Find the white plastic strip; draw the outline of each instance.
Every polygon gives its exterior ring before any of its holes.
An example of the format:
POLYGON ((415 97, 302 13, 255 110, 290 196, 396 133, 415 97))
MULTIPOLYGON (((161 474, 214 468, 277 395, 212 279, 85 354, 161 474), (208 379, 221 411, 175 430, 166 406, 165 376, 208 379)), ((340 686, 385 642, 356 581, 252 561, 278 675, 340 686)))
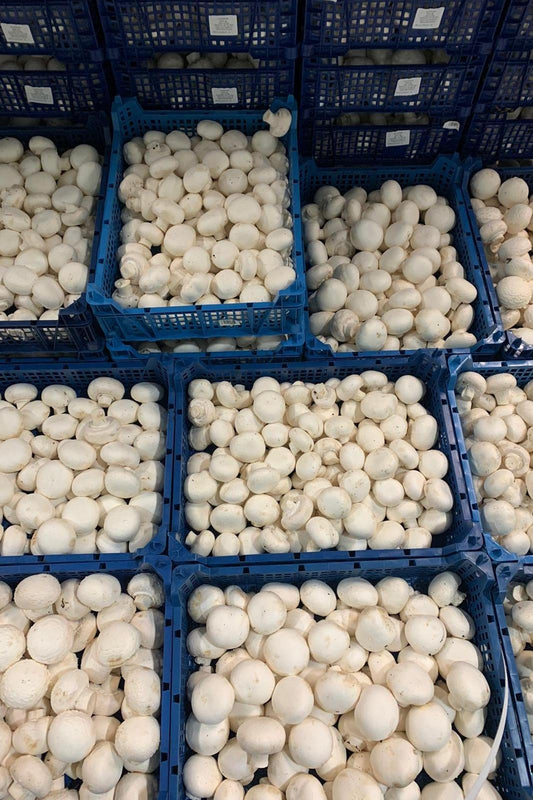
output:
POLYGON ((505 681, 503 707, 495 737, 488 756, 476 780, 472 786, 469 792, 465 795, 464 800, 476 800, 477 797, 487 779, 500 746, 502 740, 506 722, 509 699, 509 695, 508 676, 503 653, 501 653, 501 657, 504 673, 504 677, 505 681))

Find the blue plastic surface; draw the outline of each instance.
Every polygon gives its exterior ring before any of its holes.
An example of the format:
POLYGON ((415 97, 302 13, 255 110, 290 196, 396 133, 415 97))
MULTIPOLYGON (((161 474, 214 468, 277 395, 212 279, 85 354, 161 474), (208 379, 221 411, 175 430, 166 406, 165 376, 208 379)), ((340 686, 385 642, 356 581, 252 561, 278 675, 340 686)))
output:
POLYGON ((533 105, 533 53, 529 47, 523 48, 521 42, 498 40, 481 85, 477 103, 490 107, 512 110, 519 106, 533 105))
POLYGON ((86 55, 97 48, 99 44, 94 21, 96 17, 96 0, 2 0, 0 11, 0 29, 0 52, 18 54, 26 53, 52 55, 61 58, 86 55), (30 30, 15 28, 10 26, 27 26, 30 30), (13 38, 24 39, 18 42, 13 38))
POLYGON ((529 769, 530 787, 533 791, 533 739, 529 728, 526 711, 514 654, 511 643, 503 605, 509 585, 517 583, 526 583, 533 579, 533 559, 528 557, 529 564, 502 564, 497 566, 495 570, 496 582, 494 597, 495 612, 509 677, 510 689, 512 693, 518 723, 523 746, 523 750, 527 765, 529 769))
MULTIPOLYGON (((470 330, 479 339, 475 349, 496 353, 505 341, 500 318, 496 316, 492 298, 487 290, 487 282, 482 271, 467 213, 465 200, 461 191, 461 166, 458 158, 447 158, 441 156, 430 165, 406 165, 390 167, 351 167, 331 169, 320 169, 311 159, 301 161, 301 206, 312 201, 314 193, 319 187, 326 184, 335 186, 344 192, 355 186, 362 186, 368 190, 378 189, 385 180, 395 179, 403 186, 426 182, 449 200, 456 213, 456 223, 453 233, 453 245, 457 248, 459 262, 463 265, 467 279, 476 286, 478 296, 474 303, 474 319, 470 330)), ((342 361, 351 357, 350 353, 332 353, 331 348, 319 341, 317 337, 311 335, 307 325, 306 334, 306 352, 310 355, 329 357, 342 361)), ((383 351, 372 355, 389 355, 397 351, 383 351)), ((446 350, 441 352, 449 353, 453 351, 446 350)), ((404 351, 410 353, 417 351, 404 351)))
POLYGON ((404 374, 409 373, 418 376, 426 383, 427 392, 422 402, 435 417, 439 428, 438 448, 448 456, 449 468, 447 478, 455 500, 452 526, 447 532, 434 536, 432 548, 421 550, 354 551, 347 552, 332 550, 326 552, 249 555, 237 557, 240 563, 268 563, 286 561, 320 562, 324 560, 344 560, 348 557, 366 560, 378 557, 396 559, 406 555, 440 556, 459 551, 481 549, 482 541, 479 531, 474 531, 468 500, 461 483, 462 475, 456 468, 457 452, 451 417, 445 403, 445 396, 439 385, 439 377, 444 366, 444 359, 419 353, 412 356, 353 357, 337 365, 330 360, 316 358, 305 362, 272 362, 267 365, 246 363, 218 365, 197 362, 185 368, 176 370, 176 465, 174 476, 171 528, 173 532, 169 541, 169 552, 174 562, 199 561, 213 565, 235 563, 236 557, 214 557, 204 558, 194 555, 182 542, 189 530, 185 519, 183 487, 187 472, 187 460, 193 451, 188 442, 189 425, 187 421, 188 385, 192 379, 203 377, 211 381, 225 380, 250 387, 254 380, 264 375, 272 376, 281 381, 323 382, 333 377, 340 378, 369 369, 384 371, 392 381, 404 374))
MULTIPOLYGON (((491 690, 491 699, 487 709, 486 733, 494 737, 502 710, 504 694, 504 677, 501 648, 495 623, 491 595, 494 579, 491 567, 486 555, 480 552, 445 558, 417 558, 363 562, 358 561, 336 563, 326 560, 319 564, 266 565, 245 567, 211 568, 200 565, 180 566, 173 570, 171 598, 174 609, 173 701, 171 740, 177 744, 171 751, 170 780, 170 796, 178 800, 187 798, 182 782, 183 766, 186 759, 191 753, 183 735, 190 705, 187 699, 186 682, 190 673, 198 668, 187 652, 186 641, 189 631, 196 625, 189 620, 187 613, 187 600, 194 588, 201 584, 211 584, 224 588, 229 585, 237 585, 247 592, 259 590, 265 583, 274 581, 299 585, 310 579, 318 579, 334 587, 344 578, 359 576, 374 583, 392 575, 404 578, 416 589, 425 592, 431 579, 445 570, 452 570, 462 578, 462 590, 468 594, 462 606, 472 617, 476 627, 474 642, 479 648, 483 661, 483 670, 491 690)), ((525 791, 530 781, 522 749, 514 708, 510 702, 501 748, 502 760, 493 784, 506 800, 525 800, 525 791)))
POLYGON ((533 45, 533 6, 530 0, 508 0, 502 19, 501 27, 498 35, 503 38, 508 38, 520 44, 520 46, 525 48, 533 45))
MULTIPOLYGON (((488 265, 482 240, 479 232, 479 228, 470 199, 469 187, 470 179, 483 165, 480 159, 469 159, 465 160, 462 184, 462 188, 472 231, 474 236, 474 242, 477 252, 478 262, 481 266, 486 277, 486 284, 491 303, 499 326, 503 328, 497 296, 488 265)), ((533 347, 510 331, 505 331, 505 341, 503 350, 508 357, 525 358, 533 358, 533 347)), ((513 177, 520 177, 528 183, 531 191, 533 187, 533 167, 515 167, 498 167, 497 170, 503 180, 513 177)))
MULTIPOLYGON (((92 312, 87 303, 85 293, 68 308, 60 310, 58 321, 0 321, 0 355, 34 356, 50 354, 71 356, 78 353, 95 358, 103 350, 103 337, 92 312)), ((51 127, 45 130, 39 129, 40 133, 52 139, 61 152, 81 143, 92 144, 104 158, 101 183, 97 199, 95 229, 92 244, 89 279, 94 275, 104 204, 105 191, 110 157, 110 135, 107 119, 104 115, 92 115, 81 123, 67 127, 51 127)), ((30 128, 0 128, 0 137, 9 136, 17 138, 26 144, 36 131, 30 128)))
MULTIPOLYGON (((420 164, 429 163, 440 154, 451 154, 457 151, 466 119, 468 109, 458 109, 443 117, 431 114, 427 124, 414 125, 410 124, 386 125, 360 124, 356 125, 338 125, 339 110, 302 111, 300 118, 300 141, 302 153, 315 159, 320 165, 336 167, 340 164, 359 164, 365 165, 386 163, 392 165, 404 161, 420 164)), ((386 113, 392 109, 382 109, 386 113)))
POLYGON ((501 111, 478 106, 472 116, 466 130, 461 147, 462 154, 481 158, 485 161, 491 163, 507 159, 526 159, 533 158, 533 119, 525 119, 507 120, 507 110, 501 111))
MULTIPOLYGON (((70 60, 65 62, 67 70, 63 71, 32 70, 26 71, 0 70, 0 96, 2 100, 0 110, 2 115, 44 118, 48 117, 75 116, 84 115, 108 109, 110 104, 109 85, 103 62, 86 60, 70 60)), ((89 54, 84 54, 87 60, 89 54)))
POLYGON ((136 96, 143 108, 148 109, 218 109, 226 107, 239 107, 252 109, 267 108, 275 98, 294 94, 295 61, 283 58, 261 59, 257 68, 241 69, 149 69, 145 61, 131 61, 126 58, 113 60, 111 64, 118 93, 124 97, 136 96))
MULTIPOLYGON (((111 163, 105 201, 104 218, 94 282, 88 289, 89 301, 106 336, 125 341, 154 341, 190 338, 212 338, 217 335, 290 335, 298 323, 305 296, 300 212, 298 158, 296 136, 296 113, 293 98, 278 100, 271 107, 290 106, 293 110, 292 130, 283 138, 290 164, 289 181, 294 238, 293 257, 296 279, 292 285, 281 292, 274 303, 241 303, 222 305, 123 309, 111 298, 115 281, 119 276, 116 253, 120 244, 121 206, 117 192, 124 168, 122 149, 123 143, 150 129, 169 131, 179 127, 192 136, 198 122, 205 118, 205 111, 197 110, 182 112, 143 111, 136 100, 116 100, 113 109, 114 132, 111 163)), ((210 111, 209 117, 216 120, 227 128, 237 128, 249 134, 263 128, 262 111, 240 110, 210 111)))
POLYGON ((444 4, 439 0, 391 0, 377 3, 373 0, 338 0, 332 3, 321 0, 305 0, 304 54, 339 53, 355 47, 383 47, 384 43, 389 47, 402 48, 419 47, 441 47, 460 49, 466 52, 475 52, 479 44, 493 41, 503 4, 502 0, 449 0, 444 4))
MULTIPOLYGON (((510 373, 515 376, 520 387, 529 381, 533 379, 533 361, 523 361, 515 359, 496 361, 474 361, 471 356, 453 356, 448 359, 448 374, 445 373, 447 401, 452 418, 458 451, 459 463, 462 469, 464 489, 470 505, 471 514, 476 526, 483 527, 471 472, 469 464, 465 442, 455 396, 455 388, 459 374, 466 371, 476 371, 485 377, 498 373, 510 373)), ((517 561, 518 557, 500 546, 489 533, 483 531, 485 548, 492 561, 497 563, 507 561, 517 561)))
POLYGON ((147 360, 138 359, 120 363, 100 361, 63 361, 58 358, 56 360, 36 359, 24 364, 4 363, 0 378, 0 393, 2 397, 6 387, 14 383, 25 382, 33 384, 41 391, 45 386, 52 384, 65 384, 86 395, 86 388, 93 379, 103 376, 111 376, 121 381, 128 391, 133 384, 142 381, 155 381, 165 388, 166 397, 163 403, 168 410, 168 425, 166 437, 166 453, 164 459, 164 478, 162 520, 154 537, 146 547, 131 555, 102 553, 74 555, 48 555, 0 556, 1 571, 6 564, 15 564, 24 567, 40 564, 40 569, 48 569, 48 564, 67 564, 74 565, 80 562, 93 561, 95 570, 100 563, 139 556, 160 554, 167 551, 167 536, 170 529, 170 519, 174 462, 175 423, 176 419, 175 402, 174 368, 171 363, 152 358, 147 360))
POLYGON ((219 50, 234 52, 247 50, 258 56, 280 55, 280 48, 294 48, 296 44, 297 14, 297 0, 98 0, 107 47, 127 50, 129 58, 140 59, 162 50, 184 51, 189 50, 196 51, 219 50))
POLYGON ((50 563, 35 565, 2 565, 1 579, 14 589, 18 582, 31 575, 46 573, 52 574, 61 582, 71 579, 81 579, 96 572, 103 572, 114 575, 120 582, 124 592, 131 577, 141 572, 155 572, 163 583, 165 590, 165 602, 163 611, 165 619, 162 654, 160 727, 161 733, 159 771, 155 773, 158 778, 158 789, 157 800, 165 800, 168 796, 170 757, 171 742, 170 735, 172 704, 171 686, 172 672, 172 617, 173 611, 170 601, 171 568, 169 559, 164 556, 139 556, 127 558, 122 555, 122 559, 109 559, 105 557, 99 562, 92 561, 87 557, 80 561, 65 563, 50 563))
POLYGON ((334 116, 334 110, 353 111, 381 110, 386 107, 389 111, 429 111, 433 114, 453 113, 459 106, 463 109, 472 105, 486 57, 479 55, 462 55, 451 52, 449 64, 362 66, 339 66, 337 56, 317 56, 303 59, 300 104, 301 109, 326 109, 334 116), (407 80, 415 81, 419 79, 411 94, 405 94, 407 80))

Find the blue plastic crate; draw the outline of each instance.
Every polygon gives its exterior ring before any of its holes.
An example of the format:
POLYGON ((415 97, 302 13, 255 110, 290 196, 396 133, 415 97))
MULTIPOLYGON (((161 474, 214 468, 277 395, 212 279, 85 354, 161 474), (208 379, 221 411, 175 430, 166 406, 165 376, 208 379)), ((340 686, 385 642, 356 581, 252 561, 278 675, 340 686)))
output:
MULTIPOLYGON (((384 125, 363 124, 353 125, 339 125, 337 118, 343 109, 302 110, 300 117, 300 142, 302 152, 324 166, 333 166, 358 163, 364 165, 380 163, 393 164, 404 161, 420 164, 429 163, 440 154, 454 154, 458 149, 468 109, 457 109, 444 117, 431 114, 428 124, 412 125, 406 124, 384 125)), ((382 109, 386 114, 394 109, 382 109)))
POLYGON ((220 50, 233 52, 246 50, 267 58, 270 52, 285 48, 294 55, 297 41, 297 0, 98 0, 107 48, 125 50, 131 58, 140 59, 161 50, 194 51, 220 50))
MULTIPOLYGON (((448 359, 448 374, 445 373, 447 401, 452 418, 457 446, 458 462, 462 470, 462 484, 469 502, 471 514, 476 527, 483 527, 469 464, 465 442, 455 396, 455 388, 459 374, 466 371, 476 371, 485 377, 498 373, 511 373, 516 377, 519 387, 533 379, 533 361, 523 361, 515 359, 496 361, 478 361, 469 356, 453 356, 448 359)), ((492 561, 497 563, 517 561, 518 557, 500 546, 489 533, 483 532, 485 548, 492 561)))
POLYGON ((0 92, 1 102, 0 111, 1 115, 44 118, 45 117, 78 116, 108 109, 110 104, 108 81, 103 62, 86 60, 68 60, 65 71, 30 70, 22 71, 0 70, 0 92))
POLYGON ((252 109, 268 107, 275 97, 289 96, 294 93, 295 61, 282 58, 260 59, 257 68, 216 70, 212 69, 149 69, 145 61, 130 61, 126 54, 124 59, 113 60, 111 64, 118 93, 125 97, 136 96, 144 109, 218 109, 226 107, 236 107, 252 109))
POLYGON ((0 52, 17 54, 28 53, 40 53, 61 58, 85 55, 99 47, 99 42, 95 26, 96 12, 95 0, 36 0, 3 0, 0 9, 0 52))
POLYGON ((386 107, 389 111, 429 111, 433 114, 453 113, 459 107, 466 108, 472 104, 486 58, 481 55, 463 55, 451 52, 449 64, 362 66, 338 66, 338 56, 320 55, 303 59, 300 104, 301 108, 352 111, 381 110, 386 107), (410 89, 407 81, 411 81, 411 94, 405 94, 410 89))
MULTIPOLYGON (((186 682, 190 673, 198 668, 187 652, 186 641, 188 632, 195 626, 187 615, 187 600, 193 590, 201 584, 212 584, 224 588, 229 585, 237 585, 247 592, 259 590, 265 583, 273 581, 300 585, 308 579, 319 579, 334 587, 344 578, 359 576, 374 583, 392 574, 405 579, 416 589, 425 592, 431 579, 444 570, 452 570, 461 577, 463 590, 468 594, 462 607, 472 616, 476 629, 474 640, 482 655, 484 673, 491 690, 491 700, 487 708, 486 733, 491 736, 495 735, 504 702, 504 676, 502 654, 495 623, 491 595, 494 579, 491 566, 485 554, 480 552, 445 558, 418 558, 402 559, 392 562, 385 560, 366 562, 354 561, 339 563, 324 561, 319 565, 303 564, 216 568, 211 568, 200 565, 178 566, 173 570, 171 596, 174 611, 173 618, 174 640, 173 665, 173 707, 171 736, 177 745, 171 752, 170 777, 170 795, 178 800, 186 798, 181 776, 184 763, 190 752, 183 735, 190 705, 187 699, 186 682)), ((506 800, 525 800, 530 778, 522 750, 514 708, 511 702, 508 709, 506 726, 501 746, 502 760, 494 785, 506 800)))
POLYGON ((519 106, 533 105, 533 54, 530 47, 522 47, 522 42, 518 41, 499 39, 496 44, 496 48, 490 60, 487 71, 483 79, 477 99, 477 103, 497 109, 507 109, 512 110, 519 106))
MULTIPOLYGON (((342 193, 359 184, 368 190, 377 189, 386 180, 395 179, 403 186, 426 182, 449 200, 456 213, 456 223, 453 233, 454 245, 457 249, 458 259, 465 269, 466 276, 477 288, 478 296, 474 304, 474 320, 470 330, 476 335, 479 344, 473 349, 485 352, 498 352, 505 341, 500 318, 496 317, 494 304, 487 288, 487 280, 482 270, 468 218, 465 200, 461 191, 461 166, 457 157, 451 158, 440 156, 430 165, 396 165, 392 167, 351 167, 331 169, 318 168, 314 161, 307 159, 301 161, 301 198, 302 206, 312 201, 314 193, 321 185, 335 185, 342 193)), ((352 358, 350 353, 332 353, 331 348, 311 334, 307 324, 306 329, 306 352, 310 355, 316 355, 324 358, 328 356, 340 361, 352 358)), ((381 351, 370 355, 389 355, 397 351, 381 351)), ((404 351, 410 354, 417 351, 404 351)))
POLYGON ((509 677, 510 688, 512 692, 518 724, 522 740, 524 754, 529 771, 530 783, 530 789, 533 790, 533 738, 530 731, 514 654, 511 645, 504 609, 502 604, 510 584, 527 582, 533 579, 533 559, 527 558, 528 563, 516 564, 501 564, 495 568, 496 584, 494 594, 494 604, 495 612, 509 677))
POLYGON ((305 0, 304 55, 331 52, 340 53, 354 47, 389 47, 402 48, 443 47, 475 52, 481 43, 492 43, 503 5, 503 0, 449 0, 444 4, 439 0, 391 0, 377 3, 373 0, 337 0, 331 3, 320 0, 305 0))
POLYGON ((533 45, 533 6, 530 0, 508 0, 502 20, 499 36, 503 38, 509 38, 524 47, 529 47, 533 45))
POLYGON ((174 561, 180 563, 195 561, 214 565, 235 563, 236 558, 240 563, 307 562, 315 563, 327 560, 344 560, 348 557, 366 560, 379 556, 395 560, 405 555, 426 556, 440 556, 464 550, 479 550, 483 544, 480 533, 473 528, 468 499, 461 483, 462 476, 456 465, 458 455, 451 419, 440 384, 441 370, 445 367, 443 358, 418 353, 412 356, 353 357, 337 365, 330 360, 317 358, 303 362, 274 361, 263 364, 246 363, 217 365, 198 361, 183 369, 176 369, 176 447, 177 459, 174 475, 173 496, 169 553, 174 561), (333 377, 340 378, 369 369, 384 371, 392 381, 403 374, 411 373, 421 378, 428 385, 423 403, 436 418, 439 426, 438 448, 448 456, 449 468, 447 478, 455 500, 452 527, 445 533, 434 536, 432 548, 416 550, 359 551, 350 552, 331 550, 314 553, 263 554, 233 557, 198 557, 182 543, 189 529, 185 520, 183 487, 187 474, 187 461, 193 451, 188 442, 188 424, 187 420, 188 386, 191 380, 203 377, 213 382, 224 380, 249 386, 262 375, 271 375, 281 381, 323 382, 333 377))
MULTIPOLYGON (((57 355, 72 355, 79 353, 95 358, 103 349, 103 337, 84 294, 68 308, 60 310, 58 321, 0 321, 0 355, 35 356, 53 353, 57 355)), ((92 115, 76 125, 65 127, 51 127, 47 130, 31 128, 0 128, 0 138, 11 135, 26 144, 33 135, 41 133, 52 139, 61 151, 82 143, 92 144, 104 158, 101 183, 97 199, 96 216, 89 271, 89 280, 94 275, 104 204, 105 190, 110 158, 110 134, 106 115, 92 115)))
POLYGON ((161 734, 159 770, 156 774, 158 778, 158 787, 157 800, 166 800, 168 794, 171 744, 170 739, 170 731, 172 707, 171 682, 172 676, 172 652, 173 648, 172 625, 173 610, 170 601, 171 575, 170 560, 163 556, 150 556, 115 559, 106 559, 96 563, 87 558, 81 561, 65 563, 51 563, 36 565, 18 565, 2 566, 1 579, 14 589, 18 582, 31 575, 45 573, 53 574, 60 582, 70 579, 80 579, 96 572, 104 572, 114 575, 120 582, 124 592, 130 579, 140 572, 155 572, 163 583, 165 590, 163 646, 161 680, 161 695, 160 724, 161 734))
POLYGON ((472 116, 465 132, 461 146, 462 154, 481 158, 489 163, 509 159, 533 159, 533 119, 525 119, 507 120, 507 111, 486 109, 482 106, 478 106, 472 116))
POLYGON ((50 555, 0 556, 1 571, 7 563, 24 567, 39 565, 41 570, 48 569, 49 563, 74 565, 80 562, 92 561, 96 567, 99 563, 140 556, 161 554, 167 552, 167 538, 170 527, 170 515, 172 500, 173 473, 175 456, 174 444, 175 436, 175 400, 174 367, 170 362, 153 359, 138 359, 125 362, 95 361, 63 361, 57 360, 36 359, 23 363, 4 362, 0 380, 0 395, 4 393, 6 387, 14 383, 27 382, 33 384, 40 390, 51 384, 65 384, 84 394, 90 381, 103 375, 113 377, 121 381, 128 391, 133 384, 142 381, 155 381, 164 387, 167 396, 163 402, 168 411, 168 424, 166 438, 166 454, 164 460, 164 479, 162 521, 155 536, 146 547, 131 555, 102 553, 74 555, 50 555))
MULTIPOLYGON (((297 278, 292 285, 281 292, 274 303, 243 303, 200 306, 123 309, 111 298, 115 281, 119 276, 116 253, 120 244, 121 206, 117 192, 124 168, 122 149, 123 143, 151 129, 168 131, 179 128, 192 135, 195 131, 197 123, 205 117, 205 110, 194 110, 186 112, 143 111, 135 99, 124 101, 117 99, 113 107, 114 132, 111 163, 105 201, 104 216, 94 283, 89 286, 88 293, 89 301, 106 336, 125 341, 154 341, 190 338, 212 338, 217 335, 290 335, 298 323, 300 311, 303 307, 305 293, 300 212, 298 158, 296 135, 296 108, 293 97, 283 100, 277 100, 271 105, 274 109, 284 106, 292 108, 293 118, 290 132, 283 138, 290 164, 289 183, 294 240, 292 257, 297 278)), ((249 135, 263 128, 262 111, 234 110, 210 112, 209 116, 228 128, 236 127, 249 135)))
MULTIPOLYGON (((486 284, 491 303, 494 309, 498 325, 503 328, 499 308, 499 304, 485 254, 484 246, 479 233, 479 227, 470 200, 469 185, 472 175, 483 167, 481 160, 468 158, 464 164, 464 170, 462 182, 462 187, 475 245, 479 262, 486 276, 486 284)), ((505 341, 502 353, 510 357, 525 358, 533 358, 533 345, 529 345, 522 338, 518 337, 511 331, 505 331, 505 341)), ((533 167, 516 167, 498 167, 497 169, 503 180, 514 176, 523 178, 529 185, 531 192, 533 188, 533 167)))

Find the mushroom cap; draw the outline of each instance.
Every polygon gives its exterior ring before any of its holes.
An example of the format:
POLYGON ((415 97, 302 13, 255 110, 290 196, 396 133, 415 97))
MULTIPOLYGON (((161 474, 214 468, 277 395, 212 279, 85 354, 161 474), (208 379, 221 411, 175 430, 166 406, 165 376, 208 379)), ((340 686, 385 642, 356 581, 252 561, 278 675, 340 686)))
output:
POLYGON ((136 762, 142 762, 152 757, 159 747, 160 735, 159 723, 153 717, 133 716, 119 724, 115 738, 115 746, 118 754, 125 760, 136 762))
POLYGON ((46 666, 31 659, 23 659, 9 666, 0 679, 0 698, 5 705, 11 708, 29 709, 35 706, 43 697, 48 687, 49 681, 49 674, 46 666))
POLYGON ((52 720, 48 734, 48 741, 49 749, 54 757, 68 764, 80 761, 90 753, 94 746, 96 739, 94 727, 90 716, 80 711, 70 710, 59 714, 52 720))
POLYGON ((93 611, 100 611, 116 602, 121 593, 121 588, 120 583, 117 578, 111 575, 97 573, 84 577, 77 588, 77 597, 79 601, 93 611))
POLYGON ((96 657, 101 664, 111 669, 114 669, 123 664, 135 655, 141 644, 141 635, 137 628, 128 622, 118 621, 114 621, 106 625, 100 633, 96 640, 96 647, 95 651, 96 657))
POLYGON ((72 647, 74 639, 74 631, 70 621, 59 615, 49 615, 37 620, 30 629, 27 636, 27 646, 28 652, 32 659, 43 664, 57 664, 63 660, 72 647))
POLYGON ((18 583, 14 593, 14 602, 20 608, 27 610, 35 610, 53 605, 59 597, 61 592, 61 586, 58 580, 52 575, 48 573, 42 573, 29 576, 18 583))
POLYGON ((21 659, 26 649, 26 640, 23 632, 12 624, 0 625, 0 673, 4 672, 7 668, 21 659))

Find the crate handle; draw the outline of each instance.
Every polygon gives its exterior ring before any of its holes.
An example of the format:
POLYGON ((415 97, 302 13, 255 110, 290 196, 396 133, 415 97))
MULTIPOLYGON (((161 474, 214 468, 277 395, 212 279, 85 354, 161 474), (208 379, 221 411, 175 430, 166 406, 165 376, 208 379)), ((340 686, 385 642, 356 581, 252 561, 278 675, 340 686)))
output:
POLYGON ((477 797, 489 775, 494 760, 498 752, 502 740, 506 722, 509 698, 508 675, 503 652, 500 650, 501 661, 503 666, 505 683, 504 688, 504 692, 503 705, 495 737, 487 758, 477 778, 469 792, 465 796, 464 800, 476 800, 477 797))

